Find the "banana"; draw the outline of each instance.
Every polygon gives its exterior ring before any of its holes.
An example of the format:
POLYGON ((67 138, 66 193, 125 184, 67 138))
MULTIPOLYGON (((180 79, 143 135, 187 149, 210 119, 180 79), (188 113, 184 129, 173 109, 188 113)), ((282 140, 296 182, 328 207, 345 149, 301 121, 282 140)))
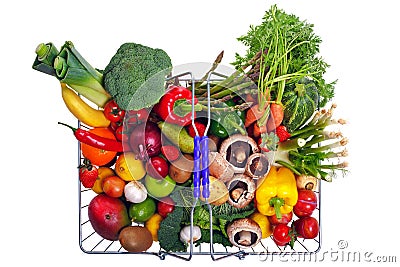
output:
POLYGON ((69 111, 80 121, 85 124, 89 126, 96 127, 109 127, 110 122, 105 116, 102 110, 95 109, 90 106, 82 99, 71 89, 67 87, 66 83, 61 83, 62 93, 62 97, 69 111))

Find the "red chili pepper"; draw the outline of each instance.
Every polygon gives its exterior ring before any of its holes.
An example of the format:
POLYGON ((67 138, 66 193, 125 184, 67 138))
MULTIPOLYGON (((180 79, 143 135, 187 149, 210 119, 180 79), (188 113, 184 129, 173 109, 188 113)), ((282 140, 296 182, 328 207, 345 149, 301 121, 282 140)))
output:
POLYGON ((123 152, 123 147, 122 143, 116 140, 111 139, 100 136, 79 128, 75 128, 66 124, 59 122, 57 123, 68 127, 73 131, 73 132, 77 140, 81 142, 97 148, 109 151, 123 152))
MULTIPOLYGON (((191 123, 191 108, 183 115, 177 114, 175 108, 179 108, 179 104, 186 104, 183 102, 187 102, 191 104, 192 100, 192 92, 186 88, 181 86, 174 86, 169 86, 169 89, 163 96, 158 103, 154 106, 153 110, 165 121, 169 123, 177 124, 183 126, 185 126, 191 123)), ((198 101, 196 97, 193 103, 197 105, 198 101)))

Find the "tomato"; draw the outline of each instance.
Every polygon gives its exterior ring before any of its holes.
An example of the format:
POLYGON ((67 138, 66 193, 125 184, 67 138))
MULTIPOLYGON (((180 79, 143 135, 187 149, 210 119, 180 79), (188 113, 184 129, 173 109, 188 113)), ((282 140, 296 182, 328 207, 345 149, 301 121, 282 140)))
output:
POLYGON ((107 102, 104 107, 104 111, 103 111, 106 118, 111 122, 118 122, 123 120, 125 115, 125 111, 119 107, 115 100, 111 100, 107 102))
POLYGON ((285 224, 280 224, 276 225, 272 233, 274 242, 279 246, 283 246, 290 243, 292 239, 293 234, 291 232, 291 228, 285 224))
POLYGON ((120 197, 124 194, 125 181, 119 177, 114 175, 115 176, 110 176, 103 179, 102 186, 104 193, 111 197, 119 198, 120 197))
POLYGON ((319 226, 318 222, 314 217, 306 216, 307 217, 302 217, 294 222, 294 224, 295 230, 299 237, 302 237, 306 239, 312 239, 316 237, 318 235, 319 231, 319 226))
POLYGON ((171 197, 163 197, 165 198, 161 198, 157 204, 157 212, 164 218, 175 209, 175 203, 171 197))
POLYGON ((166 177, 167 176, 169 172, 169 168, 168 164, 164 158, 157 156, 153 156, 147 161, 146 166, 146 170, 148 174, 149 175, 154 178, 158 179, 162 179, 166 177))
POLYGON ((129 134, 128 136, 127 131, 124 126, 125 125, 121 125, 119 126, 115 129, 114 133, 117 139, 117 140, 127 143, 129 140, 129 134))
POLYGON ((315 192, 311 190, 307 190, 303 189, 298 191, 298 200, 296 204, 293 208, 293 212, 294 212, 296 216, 301 217, 308 216, 312 215, 313 211, 316 209, 317 205, 317 197, 315 192))
POLYGON ((292 220, 293 214, 292 212, 288 213, 282 213, 282 218, 280 219, 277 218, 275 214, 271 216, 268 216, 268 219, 271 225, 283 224, 287 224, 292 220))
POLYGON ((136 110, 129 110, 127 113, 127 123, 133 125, 142 123, 146 121, 147 121, 148 117, 149 117, 149 113, 147 109, 143 108, 144 109, 136 110))

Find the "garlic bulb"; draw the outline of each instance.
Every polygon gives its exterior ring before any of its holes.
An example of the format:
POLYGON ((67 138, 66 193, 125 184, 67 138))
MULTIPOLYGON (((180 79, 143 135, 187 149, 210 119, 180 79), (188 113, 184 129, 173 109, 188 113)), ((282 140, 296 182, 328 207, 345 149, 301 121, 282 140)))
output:
MULTIPOLYGON (((185 243, 190 243, 190 226, 186 226, 182 228, 180 232, 180 240, 185 243)), ((193 226, 193 243, 201 238, 201 232, 200 227, 196 226, 193 226)))
POLYGON ((145 186, 140 182, 133 180, 125 185, 124 190, 124 194, 127 201, 134 203, 140 203, 144 201, 147 197, 147 190, 145 186))

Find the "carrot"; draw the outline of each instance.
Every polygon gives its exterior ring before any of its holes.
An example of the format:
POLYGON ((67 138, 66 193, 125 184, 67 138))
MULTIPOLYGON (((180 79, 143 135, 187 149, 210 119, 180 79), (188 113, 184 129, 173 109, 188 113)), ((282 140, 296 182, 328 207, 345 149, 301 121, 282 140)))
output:
POLYGON ((269 131, 272 131, 282 123, 284 115, 284 110, 282 105, 280 104, 272 103, 270 106, 270 116, 267 123, 267 127, 269 131))
POLYGON ((257 122, 255 124, 254 122, 253 135, 255 137, 260 137, 262 133, 266 133, 267 131, 267 126, 266 122, 264 125, 259 126, 257 122))
POLYGON ((255 105, 253 105, 246 113, 245 123, 245 127, 247 127, 249 126, 257 120, 259 120, 263 115, 265 111, 263 110, 259 110, 259 105, 257 104, 255 105))

